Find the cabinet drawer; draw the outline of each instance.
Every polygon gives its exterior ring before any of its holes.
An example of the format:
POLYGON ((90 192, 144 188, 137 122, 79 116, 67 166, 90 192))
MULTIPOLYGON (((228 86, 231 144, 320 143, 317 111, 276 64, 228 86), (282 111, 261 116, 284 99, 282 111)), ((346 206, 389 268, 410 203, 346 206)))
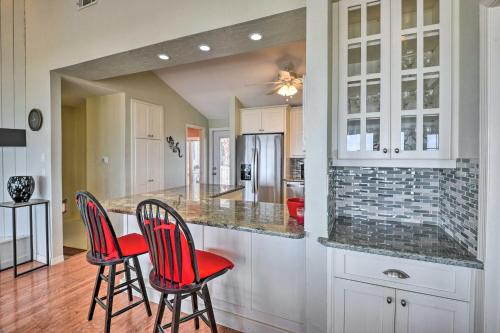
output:
POLYGON ((466 301, 471 300, 471 291, 472 269, 463 267, 452 266, 384 256, 341 250, 335 250, 333 258, 334 275, 337 277, 401 289, 466 301), (392 276, 383 272, 396 272, 392 276), (399 277, 397 272, 401 272, 399 277))

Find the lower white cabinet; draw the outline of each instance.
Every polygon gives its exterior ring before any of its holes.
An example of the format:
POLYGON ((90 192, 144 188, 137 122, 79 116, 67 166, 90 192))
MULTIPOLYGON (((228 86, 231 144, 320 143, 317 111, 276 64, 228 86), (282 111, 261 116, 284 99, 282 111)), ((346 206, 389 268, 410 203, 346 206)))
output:
POLYGON ((395 300, 395 289, 341 279, 335 279, 334 285, 335 289, 334 296, 335 294, 334 309, 335 313, 334 318, 335 332, 350 333, 393 333, 395 326, 395 310, 394 306, 395 300))
POLYGON ((464 333, 469 332, 469 306, 467 302, 460 301, 399 290, 375 285, 336 278, 334 284, 335 288, 334 317, 335 333, 464 333))
POLYGON ((356 252, 336 249, 328 249, 330 265, 329 301, 330 305, 329 320, 329 332, 340 333, 473 333, 473 285, 475 278, 474 269, 356 252), (445 283, 450 290, 444 290, 445 283))

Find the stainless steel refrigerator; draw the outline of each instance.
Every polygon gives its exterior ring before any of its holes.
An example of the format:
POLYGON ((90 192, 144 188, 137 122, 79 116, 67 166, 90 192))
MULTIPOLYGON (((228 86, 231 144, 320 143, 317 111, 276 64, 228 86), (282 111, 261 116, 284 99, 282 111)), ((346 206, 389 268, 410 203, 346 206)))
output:
POLYGON ((283 138, 283 134, 261 134, 259 135, 242 135, 237 138, 236 152, 237 156, 236 183, 245 187, 244 192, 244 201, 265 202, 282 203, 283 197, 283 153, 284 149, 283 138))

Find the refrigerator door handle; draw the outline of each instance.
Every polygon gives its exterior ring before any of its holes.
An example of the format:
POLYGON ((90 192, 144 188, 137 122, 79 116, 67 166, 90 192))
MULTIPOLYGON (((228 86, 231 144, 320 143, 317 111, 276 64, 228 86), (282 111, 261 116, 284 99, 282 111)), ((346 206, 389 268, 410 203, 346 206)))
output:
POLYGON ((256 172, 257 174, 256 167, 256 149, 253 149, 252 163, 251 166, 251 175, 252 189, 252 193, 256 194, 256 172))
POLYGON ((258 193, 259 189, 259 156, 259 152, 256 148, 255 157, 256 155, 255 162, 256 169, 255 176, 255 180, 256 192, 254 193, 258 193))

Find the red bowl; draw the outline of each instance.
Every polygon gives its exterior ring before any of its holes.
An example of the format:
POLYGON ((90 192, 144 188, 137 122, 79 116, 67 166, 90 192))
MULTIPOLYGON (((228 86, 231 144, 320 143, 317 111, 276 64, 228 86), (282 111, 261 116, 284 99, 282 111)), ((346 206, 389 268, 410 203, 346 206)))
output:
POLYGON ((291 217, 295 218, 298 222, 302 224, 304 221, 304 217, 302 216, 297 216, 297 209, 300 208, 304 208, 304 198, 289 198, 287 201, 288 210, 291 217))

